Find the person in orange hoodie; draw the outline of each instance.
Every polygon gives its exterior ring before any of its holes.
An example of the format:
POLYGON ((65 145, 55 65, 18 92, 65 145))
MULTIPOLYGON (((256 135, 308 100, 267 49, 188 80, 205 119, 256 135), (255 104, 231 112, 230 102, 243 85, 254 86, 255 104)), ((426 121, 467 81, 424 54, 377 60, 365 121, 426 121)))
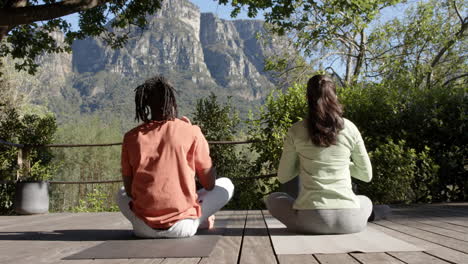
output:
POLYGON ((231 181, 227 178, 218 178, 210 156, 208 143, 198 126, 192 125, 186 117, 178 118, 175 89, 162 75, 151 78, 135 89, 136 120, 144 122, 126 133, 123 141, 121 159, 122 175, 124 187, 118 191, 116 199, 122 213, 131 223, 136 236, 144 238, 178 238, 194 236, 198 228, 209 228, 213 226, 214 214, 218 211, 232 198, 234 187, 231 181), (197 191, 195 179, 196 175, 204 189, 197 191))

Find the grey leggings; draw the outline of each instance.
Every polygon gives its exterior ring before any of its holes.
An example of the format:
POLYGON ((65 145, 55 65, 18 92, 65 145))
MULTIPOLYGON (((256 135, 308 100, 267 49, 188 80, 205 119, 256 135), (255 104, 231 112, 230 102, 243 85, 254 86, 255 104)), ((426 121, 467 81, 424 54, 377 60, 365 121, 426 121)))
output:
POLYGON ((323 209, 297 210, 293 209, 294 199, 286 193, 276 192, 269 195, 265 202, 268 209, 272 216, 276 218, 281 222, 286 225, 287 229, 295 233, 312 234, 345 234, 363 231, 367 225, 367 221, 372 211, 372 202, 368 197, 360 195, 356 196, 359 198, 361 207, 354 209, 323 209))

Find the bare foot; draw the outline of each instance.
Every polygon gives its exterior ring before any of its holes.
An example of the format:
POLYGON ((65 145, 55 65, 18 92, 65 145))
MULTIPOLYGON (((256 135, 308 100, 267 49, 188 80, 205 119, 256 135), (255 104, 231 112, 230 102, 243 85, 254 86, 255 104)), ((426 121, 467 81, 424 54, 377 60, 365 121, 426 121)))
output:
POLYGON ((199 229, 213 229, 214 227, 215 216, 213 215, 209 217, 208 218, 208 219, 203 222, 199 225, 199 229))

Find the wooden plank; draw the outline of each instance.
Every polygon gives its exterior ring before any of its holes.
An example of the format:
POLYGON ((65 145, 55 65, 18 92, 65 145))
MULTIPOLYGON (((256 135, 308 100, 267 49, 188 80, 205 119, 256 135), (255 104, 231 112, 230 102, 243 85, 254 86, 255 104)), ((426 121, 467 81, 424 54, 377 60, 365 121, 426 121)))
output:
POLYGON ((382 220, 377 223, 392 229, 397 230, 403 233, 416 237, 450 248, 464 253, 468 253, 468 242, 455 239, 437 234, 422 230, 409 226, 390 221, 382 220))
MULTIPOLYGON (((161 258, 158 258, 154 259, 98 259, 92 260, 92 262, 86 264, 159 264, 161 263, 165 260, 161 258)), ((64 264, 68 263, 69 262, 64 262, 64 264)), ((78 263, 76 264, 82 264, 80 263, 76 262, 78 263)), ((70 260, 65 260, 68 261, 70 260)))
POLYGON ((158 259, 160 258, 156 259, 136 259, 130 260, 129 264, 159 264, 164 260, 163 259, 158 259))
POLYGON ((427 225, 435 226, 441 228, 458 232, 465 234, 468 234, 468 227, 464 227, 462 226, 456 225, 441 221, 438 220, 433 218, 428 217, 426 218, 417 219, 413 220, 427 225))
POLYGON ((435 204, 423 205, 421 206, 422 208, 430 210, 447 211, 464 215, 468 215, 468 204, 464 203, 466 204, 456 206, 449 204, 435 204))
POLYGON ((103 242, 99 237, 106 234, 107 230, 126 228, 123 216, 115 213, 106 213, 92 214, 89 213, 85 214, 65 214, 71 218, 54 218, 54 221, 41 222, 37 225, 20 223, 20 225, 5 230, 12 233, 0 233, 0 262, 7 258, 13 263, 17 263, 21 262, 30 263, 38 262, 51 263, 59 261, 64 257, 71 255, 85 249, 96 245, 103 242), (76 240, 78 239, 89 240, 81 242, 76 240), (102 232, 96 232, 101 229, 106 229, 102 232), (82 235, 82 237, 76 237, 76 235, 82 235))
MULTIPOLYGON (((23 263, 27 264, 34 263, 50 263, 59 262, 64 257, 75 253, 88 247, 89 246, 80 242, 60 241, 34 241, 34 243, 31 241, 10 241, 11 245, 6 248, 0 247, 0 263, 23 263)), ((94 243, 100 243, 99 241, 94 243)))
POLYGON ((231 211, 230 214, 222 213, 224 214, 216 214, 216 218, 227 217, 228 221, 224 226, 218 226, 220 225, 218 220, 215 220, 215 227, 225 227, 226 229, 222 238, 218 242, 211 255, 207 258, 203 258, 199 264, 217 264, 221 263, 228 264, 233 264, 237 263, 242 242, 244 228, 246 223, 247 211, 231 211))
POLYGON ((74 217, 74 214, 68 213, 62 214, 47 214, 36 216, 18 216, 13 218, 11 222, 7 223, 3 223, 0 227, 0 230, 14 230, 12 229, 24 230, 25 227, 35 227, 41 225, 51 225, 55 223, 61 222, 71 218, 74 217))
POLYGON ((468 227, 468 215, 460 214, 455 212, 440 210, 437 208, 432 209, 428 208, 426 209, 418 209, 412 210, 404 209, 406 210, 396 209, 395 210, 391 219, 404 217, 415 218, 418 220, 425 219, 430 219, 434 221, 438 221, 448 223, 454 225, 465 227, 468 227))
POLYGON ((247 216, 246 229, 245 227, 244 237, 240 254, 240 264, 258 264, 262 263, 269 264, 277 263, 277 262, 263 216, 262 211, 249 211, 247 216))
POLYGON ((52 264, 94 264, 93 261, 94 260, 60 260, 56 261, 51 263, 52 264))
POLYGON ((321 264, 345 264, 343 263, 350 264, 358 264, 359 262, 354 259, 354 258, 347 254, 316 254, 314 255, 321 264))
POLYGON ((453 263, 468 263, 468 254, 463 253, 443 246, 438 244, 434 243, 415 237, 410 234, 406 234, 401 232, 397 229, 391 229, 385 226, 380 222, 376 224, 369 224, 373 227, 394 237, 405 241, 411 243, 424 249, 427 253, 435 256, 442 259, 449 261, 453 263))
POLYGON ((442 228, 437 226, 425 224, 418 221, 413 221, 405 219, 392 219, 390 221, 422 230, 437 234, 451 238, 459 240, 468 242, 468 234, 442 228))
POLYGON ((357 259, 360 262, 364 264, 400 264, 405 263, 387 254, 383 253, 351 253, 350 255, 357 259))
POLYGON ((195 264, 199 263, 200 259, 201 258, 168 258, 161 262, 161 264, 195 264))
POLYGON ((317 260, 312 256, 314 255, 278 255, 278 260, 280 264, 296 264, 301 263, 314 264, 318 264, 317 260))
POLYGON ((390 252, 386 253, 406 263, 411 264, 429 264, 427 263, 436 264, 445 264, 450 263, 423 252, 390 252))

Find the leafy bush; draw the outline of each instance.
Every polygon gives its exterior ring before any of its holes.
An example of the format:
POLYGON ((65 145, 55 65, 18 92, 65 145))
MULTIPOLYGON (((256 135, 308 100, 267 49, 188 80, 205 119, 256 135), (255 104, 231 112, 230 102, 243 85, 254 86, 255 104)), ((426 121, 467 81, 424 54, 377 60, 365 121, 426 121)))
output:
MULTIPOLYGON (((262 205, 261 198, 257 190, 259 189, 258 181, 254 180, 246 180, 245 177, 253 176, 252 172, 250 159, 246 153, 241 154, 240 151, 247 150, 244 146, 226 145, 216 145, 210 144, 210 155, 216 168, 219 177, 228 177, 234 182, 235 188, 234 196, 230 202, 226 207, 228 209, 249 209, 258 208, 262 205)), ((199 125, 207 140, 212 141, 235 140, 239 138, 238 128, 239 124, 238 112, 231 104, 230 98, 225 104, 220 104, 213 93, 209 97, 197 100, 196 109, 193 119, 194 124, 199 125)))
MULTIPOLYGON (((464 89, 447 86, 436 86, 429 89, 422 89, 394 81, 380 84, 343 88, 339 89, 339 97, 345 108, 345 116, 356 124, 363 135, 367 149, 371 151, 386 143, 388 137, 396 141, 405 140, 407 148, 413 148, 416 152, 424 153, 440 167, 436 178, 429 181, 430 186, 426 186, 426 198, 418 197, 416 201, 443 201, 464 200, 468 199, 468 180, 466 167, 468 152, 468 134, 466 130, 468 122, 467 113, 468 101, 464 89)), ((419 170, 419 178, 426 172, 419 170)), ((431 163, 426 166, 432 167, 431 163)))
POLYGON ((13 206, 14 197, 15 189, 15 184, 13 183, 3 183, 1 184, 0 185, 0 215, 8 215, 13 214, 14 209, 13 206))
MULTIPOLYGON (((370 196, 377 202, 427 202, 461 200, 467 199, 468 176, 466 177, 466 163, 468 135, 466 131, 467 117, 467 99, 463 90, 447 87, 434 87, 429 90, 401 85, 395 88, 395 83, 385 82, 381 84, 368 84, 338 89, 338 95, 345 110, 345 117, 355 123, 363 135, 366 146, 371 155, 375 177, 370 185, 360 184, 359 190, 370 196)), ((269 95, 264 105, 259 110, 258 119, 251 118, 248 134, 250 138, 259 142, 252 144, 252 150, 258 154, 253 171, 258 174, 276 172, 282 150, 283 139, 292 124, 304 118, 306 113, 305 85, 294 85, 283 92, 277 91, 269 95)), ((262 194, 277 190, 277 181, 263 181, 262 194)))
POLYGON ((71 209, 74 212, 118 212, 119 210, 118 206, 112 201, 113 193, 106 192, 102 186, 94 188, 91 192, 88 192, 84 198, 79 200, 79 205, 71 209))
MULTIPOLYGON (((95 147, 73 148, 56 148, 52 149, 53 153, 56 158, 55 163, 58 168, 54 180, 71 181, 112 180, 121 178, 120 169, 120 158, 121 146, 113 146, 111 147, 95 147)), ((73 144, 80 143, 113 143, 122 141, 122 130, 117 120, 110 118, 103 121, 98 115, 86 115, 61 125, 57 131, 55 138, 57 143, 69 143, 73 144)), ((79 199, 85 196, 87 192, 92 192, 92 187, 88 185, 72 185, 68 184, 62 186, 52 185, 51 190, 51 211, 62 211, 79 206, 78 203, 79 199)), ((102 191, 109 193, 109 199, 112 200, 113 194, 108 188, 115 190, 116 186, 111 186, 104 183, 102 191)))
POLYGON ((248 134, 250 139, 257 142, 251 145, 251 150, 255 152, 259 155, 255 162, 255 167, 254 169, 256 173, 269 173, 276 172, 282 152, 283 140, 288 130, 294 123, 303 119, 306 115, 307 107, 306 109, 305 86, 301 85, 293 85, 284 92, 280 90, 273 91, 268 96, 264 105, 260 107, 257 118, 250 117, 248 134))
MULTIPOLYGON (((0 120, 0 138, 8 142, 17 143, 28 145, 39 145, 51 143, 56 129, 55 117, 51 114, 42 116, 31 114, 27 114, 21 117, 15 108, 7 111, 7 115, 5 119, 0 120)), ((50 178, 53 171, 54 167, 51 163, 53 156, 48 148, 31 148, 29 152, 29 160, 32 168, 28 176, 19 180, 46 180, 50 178)), ((0 145, 1 152, 0 157, 0 176, 4 179, 13 179, 17 170, 17 149, 8 146, 0 145)))
POLYGON ((357 181, 359 194, 363 194, 369 197, 375 204, 390 203, 405 203, 427 198, 427 191, 431 188, 436 176, 437 167, 428 155, 426 150, 418 154, 414 149, 406 147, 406 143, 403 139, 395 143, 389 138, 387 143, 379 145, 375 150, 369 153, 373 167, 373 178, 371 182, 367 183, 357 181))
MULTIPOLYGON (((20 115, 17 109, 6 107, 0 107, 0 139, 10 142, 31 145, 50 144, 56 129, 56 125, 54 116, 50 115, 41 116, 33 114, 20 115)), ((51 163, 53 156, 49 150, 44 148, 31 148, 29 152, 29 159, 31 167, 27 177, 20 178, 20 180, 30 181, 50 179, 55 170, 55 166, 51 163)), ((16 148, 4 145, 0 145, 0 181, 15 180, 19 168, 17 164, 18 152, 16 148)), ((0 214, 11 214, 13 210, 14 184, 10 183, 0 184, 0 214)), ((24 172, 19 171, 20 175, 25 175, 24 172)))

